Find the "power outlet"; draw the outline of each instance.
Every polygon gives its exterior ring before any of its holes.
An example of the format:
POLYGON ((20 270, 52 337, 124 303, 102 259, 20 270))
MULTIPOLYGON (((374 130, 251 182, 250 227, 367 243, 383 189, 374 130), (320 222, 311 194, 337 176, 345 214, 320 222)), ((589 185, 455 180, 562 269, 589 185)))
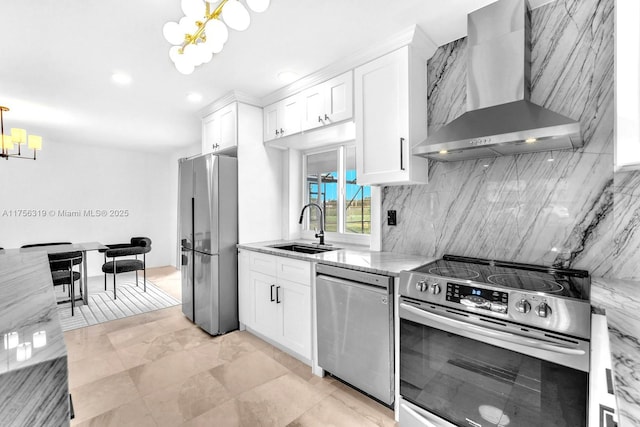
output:
POLYGON ((396 210, 388 210, 387 213, 387 224, 390 226, 395 226, 397 225, 397 221, 396 210))

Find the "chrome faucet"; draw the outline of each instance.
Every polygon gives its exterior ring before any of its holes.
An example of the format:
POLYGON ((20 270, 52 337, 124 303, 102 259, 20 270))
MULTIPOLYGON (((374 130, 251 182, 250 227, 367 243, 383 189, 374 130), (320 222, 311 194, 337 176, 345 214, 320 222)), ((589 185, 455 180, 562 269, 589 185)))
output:
POLYGON ((325 245, 324 238, 325 234, 324 233, 324 218, 323 211, 320 205, 313 203, 309 203, 302 208, 300 215, 299 224, 302 224, 303 220, 304 213, 307 208, 311 206, 315 206, 318 210, 320 214, 320 220, 319 222, 320 226, 320 230, 318 233, 316 229, 315 237, 320 239, 319 245, 325 245))

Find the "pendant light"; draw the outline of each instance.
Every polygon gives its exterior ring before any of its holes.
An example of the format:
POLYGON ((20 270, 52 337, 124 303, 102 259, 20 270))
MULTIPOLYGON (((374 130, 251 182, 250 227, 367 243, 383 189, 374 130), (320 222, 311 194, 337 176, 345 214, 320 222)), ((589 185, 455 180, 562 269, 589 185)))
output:
MULTIPOLYGON (((229 36, 229 31, 227 27, 237 31, 244 31, 249 27, 251 20, 250 14, 244 4, 239 0, 181 0, 181 8, 184 15, 178 22, 167 22, 163 27, 163 34, 165 38, 172 46, 169 50, 169 56, 178 71, 184 74, 191 74, 197 66, 211 61, 213 55, 221 52, 229 36)), ((270 6, 270 0, 245 0, 249 9, 257 13, 263 12, 270 6)))

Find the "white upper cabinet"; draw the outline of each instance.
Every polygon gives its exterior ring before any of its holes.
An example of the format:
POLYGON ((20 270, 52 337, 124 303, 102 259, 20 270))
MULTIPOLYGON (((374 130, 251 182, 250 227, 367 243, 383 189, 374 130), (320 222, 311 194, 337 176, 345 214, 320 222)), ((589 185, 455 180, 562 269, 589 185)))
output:
POLYGON ((349 119, 353 118, 353 71, 349 71, 326 82, 314 86, 306 90, 301 93, 302 125, 303 131, 329 125, 349 119))
POLYGON ((294 95, 264 107, 264 142, 284 137, 351 119, 353 115, 353 72, 349 71, 320 84, 315 85, 294 95))
POLYGON ((293 95, 275 103, 265 107, 263 111, 264 117, 264 141, 269 141, 278 138, 291 135, 300 132, 301 127, 300 118, 300 99, 299 95, 293 95))
POLYGON ((317 85, 302 92, 300 96, 301 101, 302 119, 301 129, 308 130, 323 126, 323 116, 325 113, 325 91, 323 85, 317 85))
POLYGON ((204 117, 202 123, 202 154, 216 152, 233 147, 237 146, 237 103, 234 102, 204 117))
POLYGON ((355 69, 355 110, 358 184, 379 185, 426 183, 428 178, 427 159, 411 156, 411 148, 425 139, 427 134, 427 59, 411 46, 406 46, 363 65, 355 69))
POLYGON ((616 169, 640 169, 640 27, 637 23, 640 19, 640 1, 617 0, 615 7, 615 51, 615 105, 615 163, 616 169))

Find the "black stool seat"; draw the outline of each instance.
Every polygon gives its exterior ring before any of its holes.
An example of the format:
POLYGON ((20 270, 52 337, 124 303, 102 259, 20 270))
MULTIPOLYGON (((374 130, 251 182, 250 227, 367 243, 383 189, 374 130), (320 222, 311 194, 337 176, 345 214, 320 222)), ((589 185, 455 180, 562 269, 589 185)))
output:
MULTIPOLYGON (((69 270, 63 271, 65 270, 60 270, 51 272, 54 286, 68 284, 70 284, 70 274, 69 270)), ((73 282, 80 280, 81 275, 80 272, 73 271, 73 282)))
POLYGON ((116 262, 112 261, 107 262, 103 264, 102 269, 104 273, 114 274, 114 264, 115 266, 115 273, 118 274, 119 273, 130 272, 144 269, 144 264, 141 260, 131 259, 126 259, 124 260, 120 260, 116 262))

